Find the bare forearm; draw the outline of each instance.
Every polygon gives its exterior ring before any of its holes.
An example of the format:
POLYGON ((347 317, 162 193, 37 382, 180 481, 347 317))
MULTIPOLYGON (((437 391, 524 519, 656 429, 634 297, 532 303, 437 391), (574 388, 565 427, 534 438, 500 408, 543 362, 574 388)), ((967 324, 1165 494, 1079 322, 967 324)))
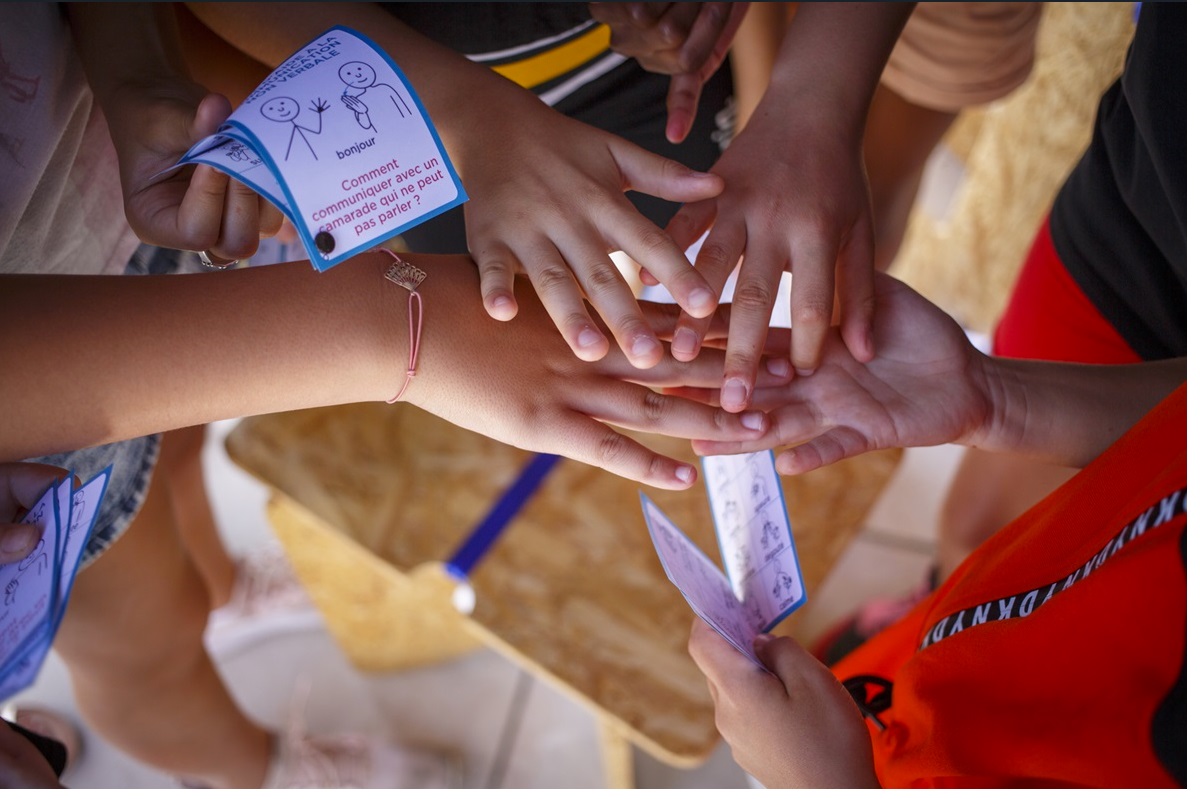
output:
POLYGON ((0 370, 11 378, 0 381, 0 460, 11 460, 83 447, 215 420, 298 408, 386 398, 399 386, 406 338, 402 291, 382 279, 383 256, 369 254, 321 275, 302 263, 223 273, 142 278, 3 275, 0 279, 0 370))
POLYGON ((990 422, 966 443, 984 449, 1017 453, 1076 468, 1090 463, 1186 379, 1186 358, 1119 366, 1099 366, 996 358, 987 361, 983 381, 993 404, 990 422))
POLYGON ((761 109, 774 116, 784 113, 812 114, 820 110, 823 123, 860 136, 868 108, 889 55, 915 4, 909 3, 798 3, 780 50, 761 109))

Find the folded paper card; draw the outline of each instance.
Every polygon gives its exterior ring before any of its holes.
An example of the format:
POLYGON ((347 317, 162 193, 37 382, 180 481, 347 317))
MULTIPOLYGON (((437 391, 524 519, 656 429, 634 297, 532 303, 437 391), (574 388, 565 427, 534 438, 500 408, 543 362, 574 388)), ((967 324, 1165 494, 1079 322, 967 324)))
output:
POLYGON ((641 495, 644 515, 655 547, 669 579, 676 585, 697 615, 757 664, 752 642, 757 634, 771 629, 807 600, 785 503, 771 451, 757 453, 702 458, 701 463, 717 537, 725 568, 724 572, 645 495, 641 495))
POLYGON ((23 522, 37 525, 42 531, 42 536, 32 552, 19 562, 0 565, 0 586, 4 586, 0 609, 0 701, 31 685, 43 664, 64 614, 82 554, 92 532, 111 472, 111 466, 80 488, 74 488, 74 476, 70 475, 51 486, 23 518, 23 522))
POLYGON ((323 271, 467 200, 466 193, 422 104, 397 65, 369 39, 340 25, 327 31, 297 51, 257 87, 214 134, 194 145, 176 165, 207 164, 225 172, 276 204, 295 227, 314 267, 323 271))

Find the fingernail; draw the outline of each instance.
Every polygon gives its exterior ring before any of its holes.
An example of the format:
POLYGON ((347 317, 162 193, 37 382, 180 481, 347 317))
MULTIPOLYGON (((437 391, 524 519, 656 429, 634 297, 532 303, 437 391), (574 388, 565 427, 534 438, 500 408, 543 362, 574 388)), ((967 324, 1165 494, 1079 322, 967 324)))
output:
POLYGON ((776 639, 776 636, 768 633, 760 633, 755 636, 754 643, 757 644, 766 644, 776 639))
POLYGON ((790 363, 787 359, 779 358, 768 359, 766 366, 768 373, 775 376, 782 377, 786 377, 791 367, 790 363))
POLYGON ((695 470, 693 467, 686 465, 676 467, 675 474, 679 481, 686 484, 691 484, 695 478, 695 470))
POLYGON ((509 296, 502 295, 492 297, 489 301, 491 309, 498 312, 503 311, 508 311, 515 308, 515 304, 509 296))
POLYGON ((688 297, 690 308, 698 314, 702 314, 713 304, 713 297, 712 292, 704 289, 697 288, 690 293, 688 297))
POLYGON ((673 349, 677 356, 693 356, 698 352, 700 345, 700 340, 694 330, 684 328, 676 331, 672 344, 673 349))
POLYGON ((745 428, 756 431, 762 431, 764 423, 764 416, 761 412, 755 411, 745 413, 740 416, 741 423, 745 428))
POLYGON ((577 339, 578 345, 581 349, 590 349, 598 345, 604 341, 604 337, 591 327, 585 327, 579 334, 577 339))
POLYGON ((745 405, 748 395, 747 388, 744 382, 738 379, 726 380, 722 388, 721 395, 721 404, 727 410, 739 410, 745 405))
POLYGON ((811 376, 816 371, 813 369, 797 369, 796 372, 797 376, 806 377, 811 376))
POLYGON ((656 352, 658 345, 657 340, 647 336, 641 335, 634 338, 631 347, 631 353, 634 357, 641 358, 651 355, 656 352))
POLYGON ((13 554, 25 551, 35 542, 40 533, 37 526, 22 524, 14 526, 0 542, 0 550, 7 554, 13 554))

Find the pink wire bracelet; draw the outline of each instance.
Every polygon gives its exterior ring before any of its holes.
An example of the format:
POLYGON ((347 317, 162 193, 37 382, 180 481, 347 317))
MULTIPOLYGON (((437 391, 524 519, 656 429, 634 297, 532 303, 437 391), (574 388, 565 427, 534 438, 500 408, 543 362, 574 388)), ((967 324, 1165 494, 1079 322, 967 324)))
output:
POLYGON ((370 251, 385 253, 392 257, 395 263, 389 267, 385 275, 388 280, 409 291, 408 306, 409 340, 409 359, 405 380, 397 393, 386 402, 393 404, 401 399, 415 375, 423 321, 423 301, 418 291, 420 285, 426 277, 427 273, 403 259, 396 252, 381 246, 370 251))

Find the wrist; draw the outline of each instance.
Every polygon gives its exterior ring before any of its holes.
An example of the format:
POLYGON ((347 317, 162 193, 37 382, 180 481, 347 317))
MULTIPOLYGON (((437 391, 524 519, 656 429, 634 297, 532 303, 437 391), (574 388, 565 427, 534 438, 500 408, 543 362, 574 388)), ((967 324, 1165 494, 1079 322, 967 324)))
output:
POLYGON ((1026 404, 1023 400, 1023 393, 1016 388, 1018 381, 1010 360, 995 358, 975 351, 968 373, 967 383, 982 399, 982 411, 974 423, 955 443, 986 451, 1000 451, 1011 449, 1012 431, 1022 427, 1026 404))
POLYGON ((417 322, 413 315, 416 303, 410 301, 411 292, 388 277, 389 271, 396 266, 396 259, 387 253, 370 252, 360 257, 370 264, 364 272, 372 282, 363 289, 372 305, 366 317, 372 319, 370 344, 372 377, 370 383, 370 400, 407 402, 424 408, 437 395, 448 365, 454 365, 456 353, 468 351, 471 343, 459 340, 464 329, 470 329, 472 315, 486 316, 478 299, 478 273, 471 261, 462 256, 442 256, 398 252, 398 257, 426 275, 419 285, 421 322, 419 340, 413 340, 417 322), (409 381, 410 366, 414 373, 409 381))
POLYGON ((907 3, 819 3, 799 4, 790 24, 771 75, 766 95, 781 94, 784 106, 794 103, 812 118, 861 133, 870 104, 891 51, 915 4, 907 3))

